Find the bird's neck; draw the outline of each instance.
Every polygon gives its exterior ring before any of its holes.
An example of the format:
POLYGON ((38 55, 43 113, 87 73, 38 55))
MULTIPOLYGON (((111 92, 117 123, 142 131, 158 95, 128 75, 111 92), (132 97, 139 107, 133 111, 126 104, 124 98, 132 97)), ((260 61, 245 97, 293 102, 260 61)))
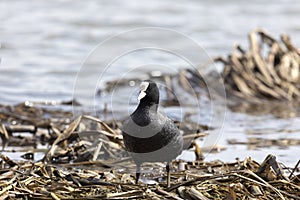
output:
POLYGON ((156 115, 157 117, 158 104, 156 104, 148 105, 150 104, 144 105, 140 103, 136 110, 132 113, 131 118, 136 124, 142 126, 146 126, 150 124, 152 119, 154 119, 156 115))
POLYGON ((158 108, 158 103, 153 103, 155 102, 151 103, 148 103, 140 102, 139 106, 137 107, 136 111, 143 112, 157 112, 158 108))

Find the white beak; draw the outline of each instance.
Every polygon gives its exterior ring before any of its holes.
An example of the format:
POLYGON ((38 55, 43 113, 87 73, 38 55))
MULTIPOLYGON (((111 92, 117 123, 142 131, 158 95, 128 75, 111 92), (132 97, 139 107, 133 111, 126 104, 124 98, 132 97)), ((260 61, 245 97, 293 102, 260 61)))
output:
POLYGON ((139 101, 146 96, 146 92, 145 91, 141 91, 138 97, 138 99, 139 101))

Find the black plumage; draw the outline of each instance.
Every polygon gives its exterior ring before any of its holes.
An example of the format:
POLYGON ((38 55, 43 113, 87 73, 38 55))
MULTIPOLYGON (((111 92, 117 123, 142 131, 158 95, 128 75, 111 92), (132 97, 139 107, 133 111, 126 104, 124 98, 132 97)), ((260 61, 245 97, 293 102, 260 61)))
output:
POLYGON ((167 184, 170 185, 170 178, 169 163, 182 152, 183 140, 180 132, 171 119, 158 112, 159 96, 159 91, 155 82, 151 81, 144 81, 141 85, 141 90, 138 98, 140 102, 137 108, 124 123, 122 131, 125 146, 127 151, 129 152, 136 164, 136 183, 138 182, 140 171, 140 167, 143 162, 167 162, 166 168, 168 175, 167 184))

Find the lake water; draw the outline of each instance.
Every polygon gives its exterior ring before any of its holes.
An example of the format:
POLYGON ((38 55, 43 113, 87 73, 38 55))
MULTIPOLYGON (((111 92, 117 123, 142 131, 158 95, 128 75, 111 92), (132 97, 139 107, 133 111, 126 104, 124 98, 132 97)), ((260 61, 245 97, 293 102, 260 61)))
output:
MULTIPOLYGON (((213 0, 209 1, 157 0, 144 2, 136 0, 121 1, 95 0, 80 1, 76 0, 60 0, 46 1, 34 0, 30 1, 20 0, 1 0, 0 5, 1 10, 0 41, 1 45, 0 52, 1 61, 0 68, 0 103, 13 104, 28 100, 33 101, 56 101, 69 100, 73 98, 76 76, 91 53, 98 44, 115 35, 135 28, 146 27, 161 27, 177 31, 196 41, 200 46, 204 48, 209 56, 225 56, 232 50, 233 44, 237 42, 248 48, 247 34, 258 26, 267 30, 277 39, 281 33, 288 33, 296 46, 300 47, 300 2, 296 0, 255 1, 241 1, 233 0, 223 1, 213 0)), ((208 155, 206 159, 213 159, 232 160, 233 156, 243 158, 249 155, 261 161, 269 152, 279 156, 279 160, 292 165, 296 163, 299 158, 299 145, 287 149, 271 148, 264 148, 246 151, 247 147, 241 145, 233 146, 228 146, 227 139, 237 138, 246 139, 246 132, 257 131, 262 132, 265 138, 279 138, 284 137, 299 138, 300 128, 300 117, 284 118, 278 118, 273 115, 267 114, 256 116, 228 111, 219 144, 227 146, 228 150, 221 153, 208 155)), ((172 58, 162 58, 155 53, 134 54, 119 62, 109 71, 105 75, 104 80, 110 80, 116 79, 142 63, 154 63, 169 64, 172 58)), ((95 83, 87 78, 94 75, 106 67, 100 63, 89 64, 89 69, 85 73, 86 78, 81 83, 82 90, 78 90, 78 97, 84 105, 88 105, 89 94, 85 88, 95 87, 95 83)), ((190 47, 174 38, 153 37, 160 43, 165 41, 188 52, 190 47)), ((137 76, 141 76, 149 71, 149 67, 139 67, 133 74, 137 76)), ((121 44, 117 42, 111 44, 106 48, 106 52, 113 52, 118 49, 121 44)), ((179 68, 186 65, 173 59, 172 66, 179 68)), ((295 108, 299 114, 299 109, 295 108)))

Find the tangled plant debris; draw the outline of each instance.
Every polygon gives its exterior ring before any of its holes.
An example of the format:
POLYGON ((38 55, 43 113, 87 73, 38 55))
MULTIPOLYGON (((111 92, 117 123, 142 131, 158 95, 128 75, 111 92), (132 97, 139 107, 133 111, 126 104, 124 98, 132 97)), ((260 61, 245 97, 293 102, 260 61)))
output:
MULTIPOLYGON (((300 199, 300 176, 293 173, 296 171, 287 168, 283 169, 274 156, 269 155, 261 165, 250 158, 232 163, 224 163, 220 161, 212 162, 205 162, 201 161, 193 162, 187 162, 179 161, 173 162, 172 186, 167 189, 165 181, 158 181, 164 178, 164 174, 158 174, 154 177, 146 177, 155 179, 157 184, 146 184, 142 183, 138 185, 134 184, 134 176, 120 172, 112 168, 107 169, 99 166, 91 168, 94 163, 89 163, 90 169, 81 166, 81 168, 69 168, 64 166, 47 164, 40 162, 20 161, 16 162, 3 155, 1 156, 0 183, 1 188, 0 195, 1 199, 107 199, 216 199, 300 199), (179 165, 184 165, 184 170, 178 171, 179 165)), ((129 161, 120 161, 124 164, 129 161)))
POLYGON ((249 35, 249 41, 250 45, 249 50, 243 49, 240 45, 236 45, 234 51, 226 58, 219 57, 214 60, 224 63, 224 69, 222 75, 225 81, 226 89, 228 93, 246 100, 254 102, 260 101, 263 99, 272 100, 297 100, 300 95, 300 50, 293 45, 289 36, 285 34, 281 35, 281 41, 279 41, 274 38, 265 31, 260 29, 252 31, 249 35))
MULTIPOLYGON (((149 163, 142 167, 152 173, 144 173, 144 181, 138 185, 134 184, 134 165, 123 148, 123 143, 118 122, 104 122, 96 118, 87 115, 72 119, 68 112, 53 112, 51 117, 47 121, 48 125, 38 126, 27 118, 31 113, 51 113, 46 109, 35 106, 17 105, 15 109, 11 106, 10 110, 17 110, 24 115, 9 115, 5 106, 3 112, 7 118, 6 123, 2 123, 0 131, 2 138, 6 138, 6 146, 11 145, 10 140, 15 137, 29 140, 40 141, 43 133, 49 140, 49 147, 43 159, 38 161, 33 160, 34 151, 26 153, 22 156, 28 161, 16 161, 11 159, 4 154, 1 155, 0 164, 0 195, 1 199, 131 199, 240 199, 244 198, 275 199, 300 199, 300 178, 297 165, 293 169, 285 167, 276 160, 275 156, 269 155, 261 165, 250 158, 232 163, 225 163, 221 161, 207 162, 203 161, 201 155, 202 149, 193 141, 198 138, 205 137, 208 127, 190 123, 179 123, 180 129, 184 131, 185 139, 189 145, 185 148, 192 146, 199 161, 189 162, 181 160, 172 162, 172 184, 170 188, 166 188, 166 180, 161 163, 149 163), (29 136, 20 137, 15 134, 27 131, 29 136)), ((42 117, 40 121, 46 120, 42 117)))

